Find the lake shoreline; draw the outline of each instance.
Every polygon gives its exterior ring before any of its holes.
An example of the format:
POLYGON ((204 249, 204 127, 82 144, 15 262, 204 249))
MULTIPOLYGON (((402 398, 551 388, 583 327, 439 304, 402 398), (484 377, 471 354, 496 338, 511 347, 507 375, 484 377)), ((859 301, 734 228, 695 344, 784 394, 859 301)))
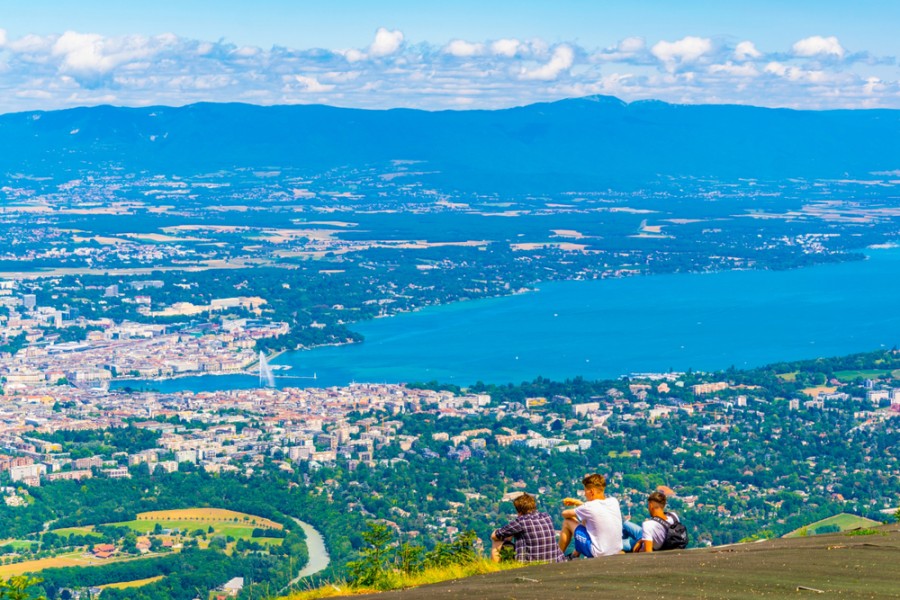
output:
MULTIPOLYGON (((865 253, 866 260, 844 261, 785 271, 739 270, 607 279, 542 282, 524 293, 432 306, 382 319, 356 322, 354 329, 366 337, 363 343, 285 352, 274 363, 288 366, 300 376, 276 377, 278 387, 312 387, 312 381, 294 385, 305 374, 318 374, 314 387, 342 386, 355 381, 398 383, 433 380, 465 386, 478 382, 499 383, 530 381, 539 376, 560 380, 579 376, 590 379, 613 379, 633 373, 693 370, 714 371, 733 365, 744 368, 786 360, 844 355, 900 343, 900 323, 892 307, 900 289, 893 276, 900 268, 900 248, 874 248, 865 253)), ((256 377, 236 375, 226 379, 198 377, 175 386, 153 386, 165 391, 257 388, 256 377)))

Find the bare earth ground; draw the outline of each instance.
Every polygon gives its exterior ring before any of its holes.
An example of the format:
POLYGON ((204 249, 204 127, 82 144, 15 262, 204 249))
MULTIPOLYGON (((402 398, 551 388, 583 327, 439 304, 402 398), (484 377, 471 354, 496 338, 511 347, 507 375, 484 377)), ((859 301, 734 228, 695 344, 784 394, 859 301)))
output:
POLYGON ((900 597, 900 525, 880 527, 878 534, 853 536, 842 534, 786 539, 693 550, 617 556, 552 565, 543 565, 446 582, 409 590, 354 597, 405 600, 470 598, 508 600, 567 598, 630 598, 649 597, 655 600, 703 599, 798 598, 887 599, 900 597))

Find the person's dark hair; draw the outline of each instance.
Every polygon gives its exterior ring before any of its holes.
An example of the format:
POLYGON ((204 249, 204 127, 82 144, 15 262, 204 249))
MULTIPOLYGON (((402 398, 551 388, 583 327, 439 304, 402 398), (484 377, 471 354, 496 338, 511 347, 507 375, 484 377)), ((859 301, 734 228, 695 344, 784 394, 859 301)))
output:
POLYGON ((536 500, 532 495, 525 493, 514 499, 513 502, 515 508, 518 514, 523 515, 530 513, 536 510, 536 500))
POLYGON ((659 491, 655 491, 648 496, 648 501, 653 502, 659 504, 663 508, 665 508, 667 501, 666 495, 659 491))
POLYGON ((606 480, 604 476, 600 474, 590 474, 583 479, 582 483, 585 488, 592 488, 601 492, 605 491, 606 485, 606 480))

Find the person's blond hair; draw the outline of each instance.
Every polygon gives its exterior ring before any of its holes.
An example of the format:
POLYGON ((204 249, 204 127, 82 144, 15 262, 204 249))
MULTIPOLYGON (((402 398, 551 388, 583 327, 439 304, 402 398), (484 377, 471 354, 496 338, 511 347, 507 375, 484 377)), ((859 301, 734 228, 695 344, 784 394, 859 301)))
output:
POLYGON ((583 487, 586 488, 591 488, 604 493, 606 486, 606 480, 603 475, 594 473, 586 476, 582 481, 583 487))

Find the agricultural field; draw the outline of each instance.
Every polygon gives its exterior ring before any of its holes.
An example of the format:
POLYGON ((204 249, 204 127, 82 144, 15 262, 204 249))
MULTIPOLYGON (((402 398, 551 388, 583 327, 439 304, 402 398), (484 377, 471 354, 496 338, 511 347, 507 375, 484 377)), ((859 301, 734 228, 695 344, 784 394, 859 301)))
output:
POLYGON ((98 586, 102 589, 112 588, 113 589, 125 589, 139 587, 158 581, 165 577, 161 575, 153 577, 137 580, 114 583, 98 586))
POLYGON ((826 533, 832 531, 835 526, 840 532, 861 528, 868 528, 882 526, 881 522, 866 518, 846 513, 843 513, 818 521, 784 535, 785 538, 800 537, 804 535, 815 535, 818 533, 826 533), (827 531, 820 531, 823 529, 827 531))
MULTIPOLYGON (((100 560, 87 556, 83 551, 72 551, 52 557, 39 559, 4 565, 0 565, 0 578, 4 579, 15 575, 19 575, 29 572, 37 572, 44 569, 60 567, 80 567, 91 566, 99 564, 100 560)), ((112 561, 108 559, 107 563, 112 561)))

